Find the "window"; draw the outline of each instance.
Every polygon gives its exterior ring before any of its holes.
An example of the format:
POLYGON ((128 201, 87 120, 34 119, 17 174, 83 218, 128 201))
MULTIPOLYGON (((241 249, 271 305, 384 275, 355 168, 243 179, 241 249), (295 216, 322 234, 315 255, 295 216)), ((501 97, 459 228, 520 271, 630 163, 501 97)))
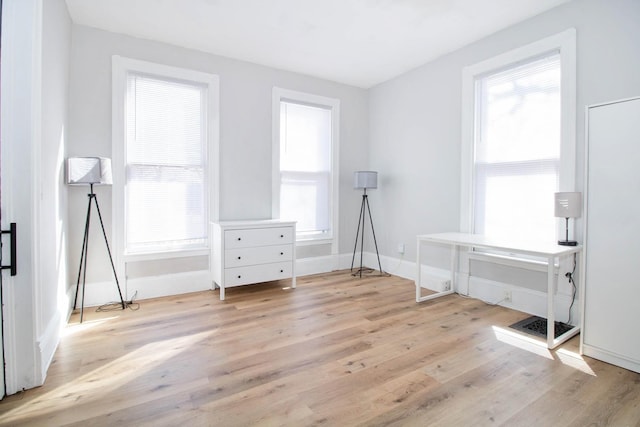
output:
POLYGON ((297 240, 310 242, 327 241, 332 242, 335 238, 337 207, 337 125, 339 104, 337 100, 275 88, 274 93, 274 156, 273 160, 274 180, 273 190, 274 196, 274 217, 289 220, 297 221, 297 240))
POLYGON ((474 169, 474 232, 497 237, 516 237, 529 240, 542 236, 552 239, 555 234, 555 223, 552 194, 558 190, 559 180, 560 138, 560 62, 558 52, 478 79, 476 83, 476 129, 474 169))
POLYGON ((559 229, 553 210, 553 193, 562 189, 573 191, 575 168, 575 32, 569 31, 466 69, 464 81, 463 146, 462 230, 494 237, 506 237, 527 240, 554 240, 559 229))
POLYGON ((114 203, 116 239, 120 244, 116 247, 126 256, 169 254, 174 257, 179 251, 188 254, 204 254, 208 245, 208 229, 211 186, 210 149, 217 159, 217 141, 215 129, 217 121, 217 80, 211 75, 122 58, 114 57, 114 135, 119 137, 114 138, 114 203))
POLYGON ((206 127, 203 119, 206 113, 203 102, 206 88, 199 84, 187 83, 130 72, 127 76, 127 103, 125 153, 125 244, 127 253, 207 247, 206 161, 206 127))

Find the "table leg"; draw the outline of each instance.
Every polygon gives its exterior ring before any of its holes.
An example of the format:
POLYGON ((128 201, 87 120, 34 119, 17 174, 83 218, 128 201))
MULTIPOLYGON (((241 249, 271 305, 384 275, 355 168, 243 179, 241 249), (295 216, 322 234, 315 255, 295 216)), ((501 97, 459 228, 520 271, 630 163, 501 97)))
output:
MULTIPOLYGON (((567 341, 580 332, 580 326, 576 326, 557 337, 555 335, 555 323, 554 300, 554 289, 557 289, 558 279, 554 274, 554 266, 555 258, 549 259, 550 266, 548 270, 548 304, 547 313, 547 348, 552 349, 567 341)), ((583 269, 583 254, 579 253, 569 254, 569 256, 575 256, 580 257, 580 269, 583 269)), ((557 258, 560 262, 560 257, 557 258)), ((582 296, 580 293, 580 299, 582 296)))
POLYGON ((417 241, 416 260, 417 267, 416 276, 416 302, 421 302, 437 298, 454 293, 455 270, 457 266, 457 260, 458 246, 453 244, 453 251, 451 265, 452 270, 451 273, 451 284, 449 289, 424 296, 421 295, 421 285, 422 281, 421 266, 421 258, 420 251, 422 242, 419 238, 417 241))
POLYGON ((417 268, 415 286, 416 284, 416 302, 420 302, 421 298, 421 258, 420 254, 421 242, 418 238, 417 242, 416 259, 417 268))
POLYGON ((549 257, 548 260, 547 280, 548 284, 547 295, 547 345, 549 349, 554 348, 555 332, 554 300, 554 290, 557 280, 554 273, 555 267, 555 257, 549 257))
POLYGON ((452 245, 451 264, 451 273, 450 286, 449 290, 454 291, 458 289, 456 278, 456 273, 458 265, 459 245, 452 245))

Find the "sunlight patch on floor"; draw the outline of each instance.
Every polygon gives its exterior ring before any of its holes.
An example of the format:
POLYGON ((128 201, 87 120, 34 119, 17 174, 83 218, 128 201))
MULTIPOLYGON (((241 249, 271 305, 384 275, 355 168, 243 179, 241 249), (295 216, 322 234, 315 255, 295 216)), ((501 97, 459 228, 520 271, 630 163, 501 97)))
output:
POLYGON ((549 350, 545 342, 507 328, 496 326, 492 326, 496 339, 510 345, 551 360, 557 360, 566 365, 590 375, 596 376, 594 372, 581 355, 575 352, 561 348, 554 350, 549 350))
POLYGON ((595 373, 581 355, 575 352, 560 348, 555 352, 556 358, 560 360, 564 364, 572 367, 583 372, 592 376, 597 376, 595 373))
POLYGON ((118 316, 112 316, 112 317, 97 319, 95 320, 85 321, 81 323, 70 324, 65 327, 61 333, 61 336, 64 337, 70 336, 75 334, 81 332, 94 328, 103 324, 104 323, 118 318, 118 316))
MULTIPOLYGON (((117 388, 122 387, 156 367, 166 362, 200 342, 209 338, 216 331, 206 331, 200 333, 152 343, 145 345, 86 374, 71 380, 62 386, 26 402, 22 405, 3 414, 2 422, 24 421, 30 418, 50 413, 59 412, 65 407, 72 407, 76 401, 99 400, 105 395, 117 388)), ((76 326, 91 327, 88 322, 76 326)), ((113 407, 109 410, 118 409, 113 407)), ((100 319, 104 321, 109 319, 100 319)))
POLYGON ((551 352, 547 347, 545 343, 536 339, 517 332, 510 329, 497 326, 492 326, 496 339, 507 344, 549 359, 553 359, 554 358, 551 352))

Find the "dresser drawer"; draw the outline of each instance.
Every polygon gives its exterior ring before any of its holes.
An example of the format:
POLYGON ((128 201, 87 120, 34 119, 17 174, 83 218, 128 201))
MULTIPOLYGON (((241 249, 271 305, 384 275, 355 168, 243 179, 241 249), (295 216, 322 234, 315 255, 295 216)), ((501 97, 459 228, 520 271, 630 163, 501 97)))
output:
POLYGON ((285 244, 293 244, 293 227, 269 227, 267 228, 244 229, 226 230, 224 233, 224 243, 226 249, 261 246, 285 244))
POLYGON ((263 246, 258 247, 231 249, 225 251, 225 255, 224 268, 244 266, 248 265, 263 264, 275 262, 290 261, 293 259, 292 255, 293 249, 291 244, 287 245, 263 246))
POLYGON ((228 287, 238 286, 253 283, 264 282, 288 278, 292 277, 292 262, 285 262, 230 268, 225 269, 225 286, 228 287))

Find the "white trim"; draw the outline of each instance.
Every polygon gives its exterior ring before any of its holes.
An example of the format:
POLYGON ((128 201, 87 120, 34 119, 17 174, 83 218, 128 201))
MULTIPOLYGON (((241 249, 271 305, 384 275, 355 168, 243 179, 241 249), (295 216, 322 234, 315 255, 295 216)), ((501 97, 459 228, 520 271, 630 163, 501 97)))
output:
POLYGON ((624 356, 599 347, 597 347, 587 344, 582 344, 580 354, 587 354, 591 357, 635 372, 640 374, 640 365, 637 361, 624 356))
MULTIPOLYGON (((54 355, 60 341, 61 333, 67 319, 62 317, 62 313, 59 309, 50 321, 47 327, 38 340, 36 344, 37 352, 39 353, 40 363, 40 369, 42 373, 42 384, 44 382, 48 368, 53 360, 54 355)), ((65 313, 70 312, 68 309, 65 313)))
POLYGON ((125 224, 124 199, 124 169, 125 155, 124 151, 126 112, 126 74, 130 71, 201 83, 206 85, 207 136, 206 153, 206 175, 207 209, 209 222, 219 219, 219 192, 220 157, 219 138, 220 130, 219 93, 219 76, 198 71, 133 59, 114 55, 112 61, 112 134, 113 200, 112 204, 113 232, 112 236, 116 269, 119 278, 123 281, 126 293, 128 282, 126 275, 126 263, 135 260, 143 260, 175 258, 179 257, 209 255, 208 246, 200 249, 189 249, 182 251, 173 251, 150 253, 140 253, 126 254, 124 243, 125 224))
MULTIPOLYGON (((562 116, 561 139, 560 174, 559 191, 574 191, 575 185, 576 157, 576 30, 572 27, 562 32, 488 59, 463 69, 462 84, 462 126, 461 167, 460 232, 473 232, 473 184, 474 144, 476 128, 475 121, 477 106, 475 91, 476 80, 479 76, 555 51, 559 51, 562 70, 561 83, 561 111, 562 116)), ((562 224, 558 223, 557 232, 561 236, 563 229, 562 224)))
MULTIPOLYGON (((469 287, 469 296, 489 303, 496 304, 513 309, 545 318, 547 317, 547 293, 522 287, 475 277, 471 277, 469 287), (511 292, 511 302, 502 301, 505 289, 511 292)), ((563 293, 556 293, 554 296, 554 308, 555 316, 558 321, 565 322, 568 320, 568 310, 571 303, 571 296, 563 293)), ((575 303, 572 312, 572 324, 576 325, 580 325, 580 320, 578 317, 578 311, 575 303)))
POLYGON ((280 101, 289 101, 330 108, 332 123, 332 147, 331 182, 331 223, 330 238, 323 236, 316 239, 309 237, 297 241, 297 245, 320 245, 331 243, 331 254, 336 255, 338 252, 339 208, 339 156, 340 146, 339 142, 340 126, 340 103, 339 99, 274 87, 272 95, 272 218, 280 218, 279 204, 280 196, 280 105, 280 101))
MULTIPOLYGON (((45 286, 41 278, 46 276, 45 268, 40 261, 42 253, 41 221, 42 217, 41 209, 42 203, 42 107, 42 25, 37 25, 37 34, 34 40, 34 58, 32 102, 33 108, 32 124, 33 128, 32 165, 31 172, 34 188, 31 194, 32 199, 31 204, 33 211, 31 238, 33 275, 32 279, 33 296, 34 332, 36 338, 44 328, 41 314, 43 305, 41 287, 45 286)), ((54 352, 58 342, 49 343, 53 348, 40 349, 40 342, 35 341, 35 349, 34 386, 42 385, 46 377, 47 369, 51 360, 41 350, 54 352)), ((43 6, 42 2, 38 1, 36 14, 38 21, 42 22, 43 6)), ((54 281, 56 286, 65 284, 54 281)))
MULTIPOLYGON (((631 97, 620 99, 613 101, 604 102, 596 104, 587 105, 585 108, 585 114, 587 114, 589 110, 595 108, 605 106, 637 100, 640 99, 640 96, 635 96, 631 97)), ((588 131, 588 128, 584 129, 588 131)))
POLYGON ((336 270, 336 266, 338 262, 338 255, 328 255, 326 256, 314 257, 297 259, 295 264, 296 275, 297 277, 316 274, 327 273, 336 270))
MULTIPOLYGON (((135 296, 135 301, 154 298, 208 290, 212 289, 212 284, 210 272, 206 270, 195 271, 131 279, 128 280, 128 291, 123 297, 126 301, 130 301, 135 296)), ((106 281, 102 282, 91 282, 86 283, 85 288, 86 292, 84 309, 93 310, 89 307, 99 306, 111 302, 115 302, 119 303, 119 298, 114 281, 106 281)), ((80 292, 78 299, 82 297, 80 292)))

